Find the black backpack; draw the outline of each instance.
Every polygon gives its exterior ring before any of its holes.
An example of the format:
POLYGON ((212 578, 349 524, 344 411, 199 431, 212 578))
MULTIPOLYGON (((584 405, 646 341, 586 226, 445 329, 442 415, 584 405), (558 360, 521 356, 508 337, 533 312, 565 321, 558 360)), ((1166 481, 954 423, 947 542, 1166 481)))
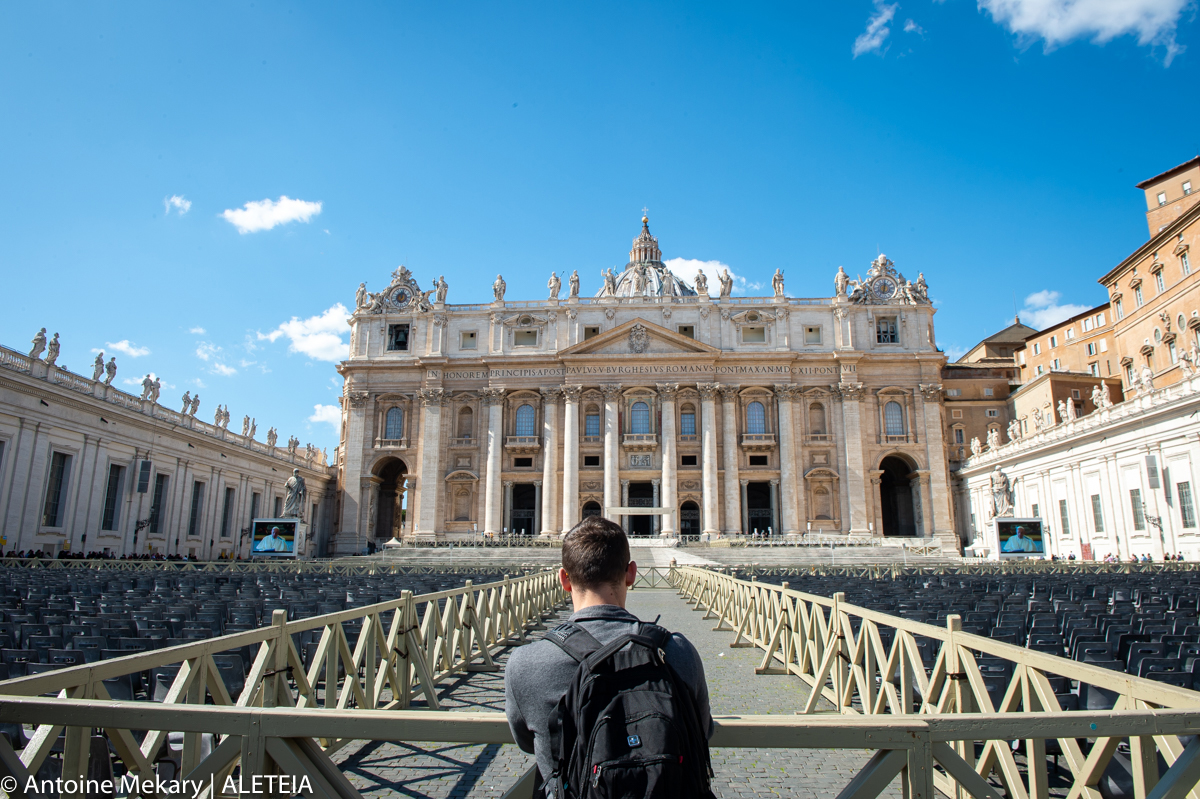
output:
POLYGON ((656 624, 638 623, 635 633, 622 635, 604 646, 579 625, 568 621, 545 636, 579 663, 573 681, 549 718, 549 739, 556 768, 541 790, 552 799, 675 797, 714 797, 709 784, 712 776, 706 730, 702 726, 693 693, 663 657, 671 633, 656 624))

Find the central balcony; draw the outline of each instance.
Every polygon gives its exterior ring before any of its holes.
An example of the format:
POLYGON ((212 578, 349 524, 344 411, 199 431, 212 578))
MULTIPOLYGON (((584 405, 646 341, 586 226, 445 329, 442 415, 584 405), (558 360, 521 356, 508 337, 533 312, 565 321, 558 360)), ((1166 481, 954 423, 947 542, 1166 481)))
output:
POLYGON ((774 449, 776 445, 776 435, 772 433, 770 434, 743 434, 741 438, 741 445, 744 451, 762 451, 774 449))
POLYGON ((534 453, 540 450, 541 446, 541 440, 539 436, 507 436, 505 442, 505 450, 510 452, 521 453, 534 453))
POLYGON ((623 448, 627 451, 653 451, 657 449, 658 443, 656 434, 624 434, 622 441, 623 448))
POLYGON ((381 449, 406 449, 408 446, 408 439, 405 438, 401 439, 375 439, 375 447, 381 449))

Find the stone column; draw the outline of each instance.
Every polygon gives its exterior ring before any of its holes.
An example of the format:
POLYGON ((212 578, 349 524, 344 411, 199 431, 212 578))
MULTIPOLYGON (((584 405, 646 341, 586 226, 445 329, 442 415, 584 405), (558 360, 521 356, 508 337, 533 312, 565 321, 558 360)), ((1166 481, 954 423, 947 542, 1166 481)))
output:
POLYGON ((562 517, 562 531, 567 533, 579 520, 580 511, 579 504, 579 404, 582 392, 582 385, 563 387, 565 402, 564 437, 564 456, 563 471, 564 475, 562 517))
POLYGON ((938 384, 925 384, 920 386, 920 393, 916 399, 917 408, 924 425, 924 440, 926 444, 927 461, 930 465, 930 515, 925 518, 931 537, 937 537, 944 548, 960 551, 958 536, 954 531, 951 509, 951 500, 948 473, 945 457, 945 446, 942 413, 942 386, 938 384))
POLYGON ((512 507, 513 481, 503 481, 503 499, 502 516, 503 522, 502 527, 502 531, 511 535, 513 531, 511 513, 512 507))
POLYGON ((862 383, 850 383, 842 382, 837 387, 837 394, 841 401, 844 433, 842 439, 845 450, 847 469, 846 481, 848 488, 849 533, 853 535, 869 535, 865 490, 865 467, 863 455, 861 413, 860 403, 866 391, 862 383))
MULTIPOLYGON (((628 508, 629 500, 629 479, 620 479, 621 497, 621 505, 628 508)), ((622 514, 620 520, 620 524, 628 536, 629 533, 629 516, 622 514)))
POLYGON ((792 401, 796 391, 795 385, 775 385, 778 408, 778 424, 780 467, 779 485, 781 490, 780 502, 773 504, 778 521, 776 532, 787 534, 794 534, 802 531, 801 522, 797 513, 799 493, 798 474, 803 468, 796 449, 794 429, 794 406, 792 401))
POLYGON ((739 494, 741 506, 741 516, 740 521, 742 531, 748 533, 751 531, 748 516, 747 487, 750 480, 744 478, 739 480, 739 494))
POLYGON ((552 535, 559 532, 555 522, 554 503, 556 495, 556 485, 558 470, 558 419, 557 406, 558 398, 562 391, 559 387, 541 389, 543 400, 543 471, 540 510, 540 524, 538 528, 542 535, 552 535))
POLYGON ((871 489, 873 536, 882 538, 884 534, 882 519, 881 496, 881 483, 883 472, 882 470, 872 470, 868 472, 870 478, 871 489))
POLYGON ((724 476, 725 509, 724 530, 730 533, 745 532, 741 509, 742 503, 739 485, 737 417, 738 413, 738 386, 723 385, 720 389, 723 401, 723 419, 722 444, 724 476))
POLYGON ((619 492, 619 448, 620 444, 619 413, 620 384, 602 386, 605 401, 604 424, 604 514, 607 519, 607 508, 618 505, 619 492))
POLYGON ((500 532, 502 527, 501 478, 503 443, 503 406, 505 393, 504 389, 493 388, 481 391, 482 405, 488 409, 488 418, 485 485, 484 492, 485 507, 484 514, 484 532, 494 534, 500 532))
POLYGON ((439 506, 439 495, 442 483, 439 466, 442 449, 440 442, 441 422, 441 408, 449 402, 449 395, 441 388, 424 389, 420 393, 423 410, 421 437, 419 516, 414 532, 418 534, 434 534, 436 530, 436 513, 439 506))
POLYGON ((770 479, 770 497, 772 512, 772 532, 778 534, 781 530, 781 526, 779 508, 779 497, 780 479, 770 479))
MULTIPOLYGON (((653 493, 653 504, 656 508, 659 506, 660 498, 660 479, 652 479, 653 493)), ((659 526, 661 517, 657 516, 652 516, 652 533, 657 534, 659 531, 659 526)))
POLYGON ((663 536, 675 536, 678 528, 677 470, 678 466, 678 457, 676 447, 676 423, 675 400, 678 389, 678 384, 658 384, 657 387, 661 401, 662 469, 662 506, 670 509, 670 513, 661 518, 660 527, 663 536))
POLYGON ((543 481, 539 480, 534 480, 535 492, 535 511, 536 515, 531 529, 536 531, 541 529, 541 510, 543 497, 549 492, 543 493, 543 481))
MULTIPOLYGON (((342 478, 341 516, 335 550, 336 554, 358 554, 361 544, 372 533, 361 529, 364 508, 363 503, 364 494, 359 489, 363 477, 362 466, 367 448, 366 411, 369 394, 364 391, 352 391, 348 385, 343 400, 343 408, 348 407, 345 438, 344 471, 342 478)), ((271 511, 271 497, 264 492, 262 511, 271 511)), ((171 526, 165 525, 161 528, 168 535, 168 546, 173 539, 171 526)), ((169 553, 173 551, 169 546, 164 550, 169 553)))
POLYGON ((719 384, 712 383, 702 383, 697 385, 701 396, 702 475, 703 499, 703 516, 701 530, 702 534, 715 535, 720 533, 720 527, 718 512, 718 475, 716 451, 716 433, 715 402, 719 384))

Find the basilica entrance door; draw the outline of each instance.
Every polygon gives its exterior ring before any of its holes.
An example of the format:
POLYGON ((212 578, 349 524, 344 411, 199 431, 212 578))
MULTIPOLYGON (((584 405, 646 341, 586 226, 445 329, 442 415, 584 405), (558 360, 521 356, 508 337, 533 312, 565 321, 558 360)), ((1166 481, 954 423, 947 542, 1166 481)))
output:
POLYGON ((531 484, 513 484, 512 490, 511 526, 509 531, 515 535, 535 535, 534 525, 536 510, 536 487, 531 484))
POLYGON ((696 502, 686 501, 680 507, 680 520, 679 531, 681 536, 694 535, 699 535, 701 531, 700 520, 700 510, 696 502))
POLYGON ((912 537, 918 535, 914 507, 914 499, 919 496, 918 491, 914 490, 916 481, 911 475, 913 467, 899 457, 889 456, 881 461, 880 499, 883 533, 886 536, 912 537))
POLYGON ((748 533, 764 536, 774 531, 774 513, 771 505, 770 484, 766 482, 749 482, 746 488, 748 533))
MULTIPOLYGON (((650 508, 654 506, 653 498, 654 494, 652 482, 631 482, 628 488, 629 506, 634 508, 641 507, 650 508)), ((654 534, 653 525, 654 515, 630 515, 629 520, 629 534, 639 536, 649 536, 654 534)))

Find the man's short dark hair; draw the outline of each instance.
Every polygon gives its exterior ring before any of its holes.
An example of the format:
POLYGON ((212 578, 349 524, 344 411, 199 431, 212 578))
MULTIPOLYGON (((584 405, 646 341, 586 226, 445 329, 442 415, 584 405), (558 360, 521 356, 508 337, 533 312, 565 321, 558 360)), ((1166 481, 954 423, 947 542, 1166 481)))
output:
POLYGON ((601 586, 623 583, 625 573, 631 560, 628 540, 624 531, 618 524, 599 516, 590 516, 578 523, 564 536, 562 550, 562 564, 573 584, 585 589, 593 590, 601 586))

